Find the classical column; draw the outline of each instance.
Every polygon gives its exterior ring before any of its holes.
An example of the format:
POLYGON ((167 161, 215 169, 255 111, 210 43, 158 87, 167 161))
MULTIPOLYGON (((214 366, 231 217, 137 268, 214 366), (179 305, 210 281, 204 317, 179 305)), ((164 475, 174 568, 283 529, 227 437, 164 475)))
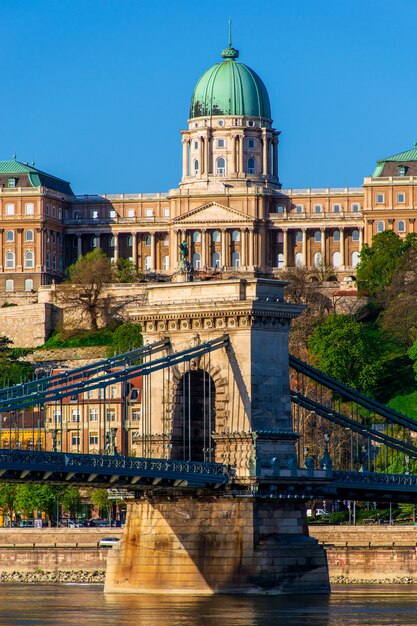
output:
POLYGON ((113 234, 114 238, 114 254, 113 259, 114 257, 114 263, 116 264, 118 260, 119 256, 118 252, 120 251, 118 250, 119 244, 119 233, 115 233, 113 234))
POLYGON ((207 134, 205 140, 205 163, 204 170, 206 175, 208 176, 210 172, 210 166, 209 168, 210 160, 210 130, 207 130, 207 134))
POLYGON ((321 263, 322 267, 324 267, 326 263, 325 262, 325 250, 326 252, 325 246, 326 242, 325 237, 325 228, 323 227, 320 229, 321 233, 321 263))
POLYGON ((226 258, 226 229, 224 228, 222 229, 221 230, 221 266, 226 267, 224 266, 228 266, 228 264, 226 258))
POLYGON ((232 135, 232 141, 231 160, 231 173, 234 174, 236 173, 236 135, 232 135))
POLYGON ((178 262, 178 229, 174 229, 170 231, 170 255, 172 259, 172 264, 170 264, 173 269, 177 268, 178 262))
POLYGON ((244 161, 243 157, 244 153, 244 136, 240 134, 239 141, 239 172, 242 176, 244 173, 244 161))
POLYGON ((265 129, 262 129, 263 154, 262 165, 262 172, 263 176, 267 176, 268 172, 268 143, 265 129))
POLYGON ((254 265, 254 230, 253 228, 249 228, 249 265, 252 269, 254 265))
POLYGON ((206 233, 207 233, 206 229, 202 229, 201 232, 201 251, 202 249, 201 256, 201 269, 202 269, 208 265, 206 257, 206 233))
POLYGON ((263 226, 260 226, 258 230, 258 261, 257 265, 262 268, 263 268, 265 264, 264 261, 265 237, 266 237, 265 230, 263 226))
POLYGON ((204 172, 204 154, 203 145, 204 147, 203 140, 204 142, 203 137, 199 137, 199 141, 198 145, 199 147, 198 151, 199 169, 199 171, 198 169, 200 177, 204 172))
POLYGON ((150 248, 150 269, 151 271, 155 271, 156 267, 155 266, 155 232, 151 232, 150 235, 150 240, 151 244, 150 248))
POLYGON ((241 265, 242 267, 246 266, 246 229, 242 228, 240 232, 241 254, 241 265))
POLYGON ((283 268, 287 268, 288 266, 288 231, 287 227, 282 229, 283 235, 283 268))
POLYGON ((23 253, 23 243, 22 239, 23 229, 18 227, 17 231, 16 252, 16 268, 17 270, 22 269, 24 264, 23 253))
POLYGON ((345 265, 345 242, 344 227, 340 227, 339 231, 340 233, 340 249, 339 247, 340 255, 340 268, 343 269, 345 265))
POLYGON ((278 177, 278 139, 276 136, 273 141, 273 175, 274 177, 278 177))
MULTIPOLYGON (((4 229, 0 229, 0 271, 3 272, 4 270, 4 257, 5 253, 4 244, 4 229)), ((36 250, 40 250, 40 246, 36 246, 36 250)), ((39 253, 36 260, 39 260, 39 253)), ((37 229, 37 232, 39 232, 39 229, 37 229)))
POLYGON ((302 228, 302 261, 303 267, 307 267, 308 264, 307 259, 307 228, 302 228))
POLYGON ((77 234, 77 255, 78 257, 82 256, 82 236, 79 234, 77 234))
POLYGON ((95 236, 96 242, 96 248, 100 248, 101 246, 101 244, 100 233, 95 233, 94 238, 95 236))
POLYGON ((132 261, 135 268, 136 269, 137 269, 138 261, 138 256, 137 251, 138 253, 137 246, 137 232, 133 232, 135 233, 132 233, 132 261))
POLYGON ((363 245, 363 228, 361 227, 359 227, 359 252, 361 252, 363 245))
POLYGON ((188 141, 189 140, 184 137, 183 136, 182 143, 183 148, 182 157, 182 163, 183 177, 184 177, 188 176, 188 141))

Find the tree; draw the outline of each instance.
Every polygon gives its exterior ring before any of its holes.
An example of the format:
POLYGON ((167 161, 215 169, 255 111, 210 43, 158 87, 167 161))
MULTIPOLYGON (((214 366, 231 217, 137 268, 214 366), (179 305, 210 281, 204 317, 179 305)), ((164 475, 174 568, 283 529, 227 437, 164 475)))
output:
POLYGON ((408 234, 403 240, 391 230, 387 230, 374 236, 372 241, 372 245, 365 244, 360 254, 360 262, 356 269, 358 284, 361 289, 368 291, 371 295, 375 296, 383 289, 388 286, 395 271, 399 265, 401 259, 404 254, 411 246, 415 245, 416 237, 414 233, 408 234))
POLYGON ((24 380, 27 380, 33 374, 33 366, 28 363, 18 361, 19 352, 12 348, 11 346, 13 342, 6 337, 0 337, 0 386, 5 387, 10 385, 19 383, 24 380))
POLYGON ((100 516, 105 512, 108 518, 110 516, 111 506, 111 502, 108 497, 107 489, 103 488, 92 489, 90 496, 92 502, 94 506, 98 511, 100 516))
POLYGON ((133 263, 130 259, 120 258, 117 261, 114 271, 114 277, 117 282, 124 283, 135 283, 141 281, 144 277, 138 273, 138 271, 133 263))
POLYGON ((17 485, 12 483, 2 483, 0 486, 0 509, 4 515, 8 517, 10 522, 11 522, 15 508, 15 501, 16 497, 17 485))
POLYGON ((59 503, 61 507, 64 512, 69 513, 70 518, 74 518, 78 516, 82 509, 82 501, 80 492, 78 488, 74 486, 70 485, 70 486, 62 488, 58 495, 59 503))
POLYGON ((73 306, 88 323, 91 330, 98 330, 100 316, 106 317, 109 307, 108 298, 103 297, 103 292, 105 284, 113 282, 113 271, 110 259, 105 255, 101 249, 97 248, 83 256, 80 256, 76 262, 69 267, 68 272, 68 287, 59 292, 59 299, 64 302, 67 306, 73 306))
POLYGON ((106 349, 107 356, 111 356, 127 352, 143 345, 142 329, 140 324, 124 323, 115 329, 113 336, 111 345, 106 349))
POLYGON ((383 372, 383 365, 382 356, 379 348, 373 337, 367 334, 365 328, 351 317, 346 315, 332 314, 325 318, 314 330, 309 342, 309 347, 312 353, 316 357, 318 367, 325 373, 337 379, 341 382, 353 388, 366 393, 372 393, 375 389, 383 372))
POLYGON ((18 485, 16 493, 15 504, 15 510, 28 516, 33 515, 34 511, 42 512, 46 514, 49 526, 55 515, 57 498, 59 498, 60 488, 49 485, 35 484, 26 483, 18 485))

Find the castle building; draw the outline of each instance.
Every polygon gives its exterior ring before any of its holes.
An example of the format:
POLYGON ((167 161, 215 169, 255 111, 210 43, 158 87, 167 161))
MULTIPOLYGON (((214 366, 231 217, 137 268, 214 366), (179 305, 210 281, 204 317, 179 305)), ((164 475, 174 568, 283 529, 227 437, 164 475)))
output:
POLYGON ((116 262, 118 258, 129 258, 142 273, 171 275, 178 266, 178 243, 187 240, 190 262, 203 278, 212 273, 272 276, 287 268, 298 266, 323 268, 327 276, 353 274, 363 243, 370 243, 376 233, 390 228, 401 236, 414 231, 417 212, 417 148, 412 149, 379 161, 373 174, 359 188, 284 189, 280 181, 278 152, 280 131, 274 129, 268 92, 260 77, 246 65, 238 61, 239 53, 230 43, 222 53, 222 60, 206 71, 197 82, 192 96, 187 129, 182 130, 182 177, 178 187, 165 193, 146 194, 74 195, 69 183, 16 160, 0 161, 0 290, 4 296, 37 290, 38 286, 62 280, 65 268, 79 256, 99 247, 116 262))

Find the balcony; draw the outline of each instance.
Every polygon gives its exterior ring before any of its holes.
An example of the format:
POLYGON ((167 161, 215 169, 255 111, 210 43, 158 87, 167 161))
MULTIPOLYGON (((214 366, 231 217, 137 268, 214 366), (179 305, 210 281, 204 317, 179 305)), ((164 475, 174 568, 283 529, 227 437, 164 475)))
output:
POLYGON ((314 188, 292 189, 283 189, 279 192, 285 195, 291 196, 293 197, 298 196, 302 196, 333 195, 364 195, 363 187, 354 187, 352 188, 314 188))

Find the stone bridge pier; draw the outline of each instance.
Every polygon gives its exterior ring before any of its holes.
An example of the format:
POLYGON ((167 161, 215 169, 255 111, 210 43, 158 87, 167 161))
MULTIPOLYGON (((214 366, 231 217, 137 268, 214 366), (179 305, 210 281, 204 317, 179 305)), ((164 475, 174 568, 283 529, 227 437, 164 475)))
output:
POLYGON ((296 435, 292 426, 288 368, 288 336, 291 320, 301 312, 301 307, 284 302, 284 282, 264 279, 236 279, 223 281, 159 284, 149 285, 147 304, 130 310, 131 319, 142 324, 145 341, 152 342, 163 337, 170 337, 170 351, 177 352, 224 335, 229 337, 228 345, 209 354, 154 373, 144 385, 141 428, 144 456, 159 458, 182 458, 200 461, 213 461, 230 465, 235 476, 227 488, 210 492, 176 488, 169 493, 159 493, 157 487, 130 504, 123 542, 109 554, 105 591, 113 592, 176 593, 294 593, 329 592, 326 554, 308 534, 304 505, 297 500, 281 500, 276 476, 281 469, 296 469, 296 435))

